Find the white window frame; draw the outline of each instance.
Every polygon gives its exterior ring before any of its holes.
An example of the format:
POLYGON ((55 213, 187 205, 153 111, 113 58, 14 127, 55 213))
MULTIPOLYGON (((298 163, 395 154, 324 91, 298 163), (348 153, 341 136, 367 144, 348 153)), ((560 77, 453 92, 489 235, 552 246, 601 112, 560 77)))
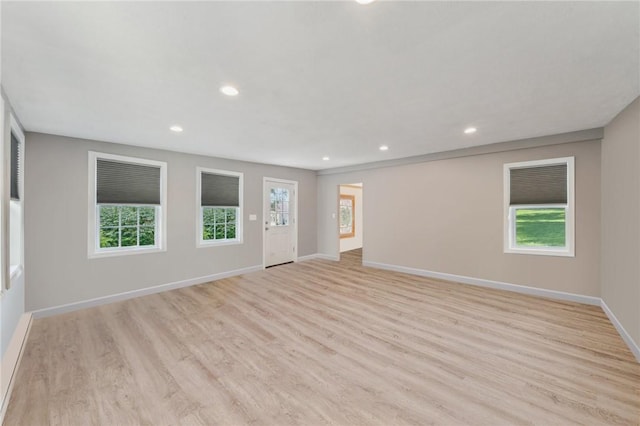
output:
MULTIPOLYGON (((243 244, 243 194, 244 182, 243 173, 239 172, 201 167, 196 167, 196 222, 197 226, 196 233, 196 247, 201 248, 243 244), (239 203, 236 214, 236 238, 230 239, 203 240, 203 207, 201 201, 202 173, 216 174, 218 175, 238 177, 239 179, 238 199, 239 203)), ((225 205, 220 207, 228 208, 225 205)))
MULTIPOLYGON (((10 284, 7 286, 5 282, 5 260, 4 256, 5 250, 5 237, 6 233, 3 219, 4 217, 4 199, 4 179, 5 173, 4 170, 0 173, 0 268, 0 295, 4 293, 10 286, 10 284)), ((4 98, 0 94, 0 165, 3 170, 6 166, 4 162, 5 141, 4 139, 5 135, 4 128, 5 130, 4 98)))
POLYGON ((554 256, 567 257, 575 257, 575 157, 562 157, 557 158, 504 164, 503 172, 504 192, 504 253, 554 256), (539 204, 510 206, 510 171, 514 169, 556 165, 563 165, 567 165, 567 204, 539 204), (516 246, 516 220, 515 209, 530 209, 545 208, 565 208, 565 247, 530 247, 516 246))
MULTIPOLYGON (((167 163, 160 161, 89 151, 88 156, 89 177, 88 230, 88 259, 116 256, 165 252, 167 245, 166 239, 167 233, 167 163), (155 206, 156 212, 156 228, 155 232, 156 240, 156 246, 104 248, 99 247, 100 226, 98 213, 99 207, 97 203, 97 159, 105 159, 143 165, 155 166, 160 168, 160 206, 155 206)), ((126 206, 124 205, 138 206, 133 204, 116 204, 126 206)))
POLYGON ((10 213, 12 204, 16 204, 20 207, 18 238, 19 251, 18 255, 19 259, 19 263, 11 263, 11 252, 13 244, 11 240, 11 230, 15 225, 10 223, 8 229, 9 232, 7 236, 9 244, 9 284, 20 275, 24 269, 24 191, 25 169, 25 135, 13 113, 9 113, 9 119, 10 123, 9 144, 11 143, 10 135, 14 133, 19 143, 19 159, 20 157, 18 177, 20 177, 18 191, 20 197, 20 201, 9 200, 9 221, 10 222, 12 214, 10 213))

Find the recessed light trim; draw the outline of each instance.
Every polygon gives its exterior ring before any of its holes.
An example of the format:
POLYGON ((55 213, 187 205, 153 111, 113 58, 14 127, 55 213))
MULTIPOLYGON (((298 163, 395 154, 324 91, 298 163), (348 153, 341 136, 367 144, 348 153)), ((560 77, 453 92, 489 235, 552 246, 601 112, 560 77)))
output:
POLYGON ((183 128, 181 126, 177 125, 172 125, 169 129, 174 132, 179 133, 183 131, 183 128))
POLYGON ((322 157, 322 160, 325 161, 329 161, 330 159, 330 157, 329 156, 326 156, 322 157))
POLYGON ((469 127, 464 130, 465 135, 466 134, 472 134, 476 132, 478 130, 474 127, 469 127))
POLYGON ((228 85, 225 85, 220 88, 220 92, 228 96, 237 96, 239 93, 238 89, 232 86, 228 85))
POLYGON ((376 0, 356 0, 356 2, 362 5, 366 5, 374 2, 376 0))
POLYGON ((390 148, 386 145, 381 145, 379 148, 380 151, 386 151, 390 148))

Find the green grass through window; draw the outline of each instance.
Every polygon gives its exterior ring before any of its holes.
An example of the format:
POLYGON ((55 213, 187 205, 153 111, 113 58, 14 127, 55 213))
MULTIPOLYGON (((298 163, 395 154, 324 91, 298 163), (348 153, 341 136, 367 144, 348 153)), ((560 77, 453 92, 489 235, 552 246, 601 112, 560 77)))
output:
POLYGON ((516 246, 541 247, 563 247, 566 245, 565 228, 565 209, 561 208, 550 208, 546 209, 516 209, 516 246))

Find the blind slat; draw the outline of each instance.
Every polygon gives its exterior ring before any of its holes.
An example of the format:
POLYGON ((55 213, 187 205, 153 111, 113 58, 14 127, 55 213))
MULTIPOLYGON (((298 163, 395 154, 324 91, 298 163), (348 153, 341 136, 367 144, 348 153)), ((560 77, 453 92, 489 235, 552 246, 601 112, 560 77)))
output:
POLYGON ((201 175, 201 206, 228 207, 239 207, 239 177, 202 172, 201 175))
POLYGON ((12 131, 11 136, 11 166, 10 189, 10 198, 13 200, 20 200, 19 187, 20 177, 20 143, 12 131))
POLYGON ((97 204, 137 204, 160 205, 160 167, 122 162, 104 159, 97 159, 97 204))
POLYGON ((510 169, 510 205, 537 204, 567 204, 567 164, 558 164, 555 165, 510 169))

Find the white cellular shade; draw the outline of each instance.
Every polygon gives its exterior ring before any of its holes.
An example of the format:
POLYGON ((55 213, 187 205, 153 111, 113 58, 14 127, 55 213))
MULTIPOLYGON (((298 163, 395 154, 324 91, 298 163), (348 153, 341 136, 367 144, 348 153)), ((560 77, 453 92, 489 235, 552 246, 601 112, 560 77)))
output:
POLYGON ((158 166, 154 166, 110 160, 97 158, 97 190, 96 199, 98 204, 135 204, 160 205, 161 199, 160 195, 161 181, 160 174, 162 169, 158 166))
POLYGON ((203 172, 201 174, 201 206, 228 207, 239 207, 239 176, 233 176, 203 172))
POLYGON ((545 204, 567 204, 567 164, 556 164, 550 165, 520 168, 514 168, 510 170, 510 205, 516 205, 545 204))

